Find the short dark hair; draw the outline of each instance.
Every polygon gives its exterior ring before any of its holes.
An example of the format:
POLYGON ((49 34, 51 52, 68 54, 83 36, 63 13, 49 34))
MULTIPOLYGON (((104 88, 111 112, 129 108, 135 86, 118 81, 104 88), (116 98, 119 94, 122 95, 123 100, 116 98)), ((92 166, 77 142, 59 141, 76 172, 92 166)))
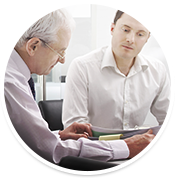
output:
MULTIPOLYGON (((150 10, 145 4, 141 3, 128 3, 130 4, 126 4, 121 7, 123 7, 131 11, 137 15, 141 15, 146 16, 149 18, 150 22, 150 26, 153 27, 153 17, 150 10)), ((123 12, 119 10, 118 10, 115 16, 114 20, 114 24, 116 24, 117 20, 121 17, 124 12, 123 12)))

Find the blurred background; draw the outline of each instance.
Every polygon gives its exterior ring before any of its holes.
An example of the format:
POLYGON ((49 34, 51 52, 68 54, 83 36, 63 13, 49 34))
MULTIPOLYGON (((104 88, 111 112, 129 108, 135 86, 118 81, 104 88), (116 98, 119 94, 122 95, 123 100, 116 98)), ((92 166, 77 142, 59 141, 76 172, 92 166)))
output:
MULTIPOLYGON (((64 99, 64 92, 66 75, 70 64, 74 58, 85 54, 95 49, 105 46, 109 45, 111 41, 111 37, 110 28, 114 18, 117 9, 110 8, 106 6, 88 4, 86 5, 82 5, 66 7, 66 8, 74 18, 76 23, 76 28, 73 33, 69 46, 66 53, 66 60, 65 64, 58 63, 52 70, 50 74, 46 76, 39 76, 35 74, 32 74, 35 83, 36 95, 36 101, 38 102, 41 100, 49 100, 64 99)), ((169 73, 168 66, 164 55, 159 45, 156 40, 151 33, 151 36, 147 43, 144 47, 141 52, 143 54, 155 57, 163 62, 167 68, 167 72, 169 73)), ((154 117, 149 113, 147 118, 144 124, 146 126, 152 126, 158 124, 154 117)))

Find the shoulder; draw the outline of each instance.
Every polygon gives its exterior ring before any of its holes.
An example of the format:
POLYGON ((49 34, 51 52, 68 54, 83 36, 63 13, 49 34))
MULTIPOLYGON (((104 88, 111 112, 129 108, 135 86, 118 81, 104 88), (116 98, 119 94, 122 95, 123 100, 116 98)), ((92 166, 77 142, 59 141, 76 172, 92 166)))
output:
POLYGON ((145 55, 140 54, 139 56, 141 60, 145 62, 149 68, 150 70, 154 70, 158 72, 158 71, 161 72, 159 70, 166 72, 166 68, 163 62, 160 60, 156 58, 151 56, 145 55))
POLYGON ((6 70, 5 77, 6 80, 4 81, 17 78, 22 79, 23 77, 21 73, 19 72, 18 67, 14 61, 9 60, 6 70))
POLYGON ((102 60, 107 47, 103 47, 92 51, 89 53, 82 56, 78 57, 73 60, 71 64, 78 65, 82 66, 85 65, 97 64, 101 62, 102 60))
POLYGON ((23 84, 26 83, 26 79, 24 74, 22 73, 21 72, 20 68, 13 58, 11 56, 8 62, 5 74, 4 85, 5 87, 9 87, 8 88, 13 86, 14 89, 14 87, 21 88, 25 88, 23 84))
POLYGON ((150 78, 155 80, 154 81, 158 82, 156 83, 161 83, 162 86, 163 84, 167 79, 167 82, 170 82, 169 73, 168 68, 166 68, 163 62, 158 59, 155 58, 150 56, 141 55, 141 60, 144 61, 147 66, 147 70, 146 68, 145 73, 146 75, 152 77, 150 78))

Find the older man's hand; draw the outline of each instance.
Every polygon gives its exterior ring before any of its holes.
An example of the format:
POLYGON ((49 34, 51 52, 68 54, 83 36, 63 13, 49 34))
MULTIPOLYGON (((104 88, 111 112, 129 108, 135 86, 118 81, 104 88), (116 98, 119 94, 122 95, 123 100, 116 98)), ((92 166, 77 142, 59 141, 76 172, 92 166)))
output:
POLYGON ((71 139, 77 140, 78 139, 81 137, 88 138, 90 135, 90 137, 92 136, 92 132, 90 126, 90 124, 86 123, 80 123, 74 122, 73 124, 68 127, 64 130, 59 132, 60 136, 60 137, 62 140, 71 139))
POLYGON ((135 156, 139 153, 145 148, 146 148, 146 145, 147 147, 149 143, 154 139, 155 135, 153 135, 153 131, 151 130, 150 130, 144 134, 140 135, 136 135, 130 138, 128 138, 124 140, 128 146, 128 147, 130 151, 129 159, 130 158, 131 158, 135 156))

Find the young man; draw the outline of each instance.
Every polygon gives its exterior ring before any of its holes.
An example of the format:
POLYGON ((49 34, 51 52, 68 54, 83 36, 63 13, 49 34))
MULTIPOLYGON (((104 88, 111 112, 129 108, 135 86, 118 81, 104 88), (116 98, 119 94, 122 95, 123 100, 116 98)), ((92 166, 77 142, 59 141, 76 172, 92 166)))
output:
POLYGON ((136 126, 142 126, 149 111, 155 116, 160 125, 162 124, 165 118, 169 104, 170 82, 164 65, 160 62, 150 57, 146 57, 139 54, 141 50, 146 43, 150 36, 150 32, 139 22, 125 13, 118 11, 114 20, 111 26, 112 41, 111 46, 98 49, 82 57, 77 58, 72 62, 67 75, 66 82, 66 89, 63 108, 63 120, 65 128, 75 121, 81 123, 91 123, 92 125, 106 128, 121 129, 126 129, 133 128, 136 126))
POLYGON ((72 31, 72 28, 74 23, 72 18, 63 10, 58 10, 47 15, 36 22, 25 32, 16 45, 10 57, 7 67, 5 77, 5 97, 7 109, 11 120, 16 130, 25 143, 34 151, 45 159, 53 163, 58 163, 62 157, 68 156, 75 156, 92 158, 105 161, 113 159, 121 159, 135 156, 149 144, 154 137, 151 130, 146 134, 140 135, 124 140, 104 142, 95 141, 91 141, 86 138, 92 134, 90 129, 89 124, 74 123, 69 127, 62 131, 57 131, 51 132, 49 129, 47 124, 42 117, 37 104, 34 100, 28 82, 32 73, 35 73, 39 75, 47 75, 58 61, 59 62, 64 63, 65 57, 65 51, 68 46, 72 31))

